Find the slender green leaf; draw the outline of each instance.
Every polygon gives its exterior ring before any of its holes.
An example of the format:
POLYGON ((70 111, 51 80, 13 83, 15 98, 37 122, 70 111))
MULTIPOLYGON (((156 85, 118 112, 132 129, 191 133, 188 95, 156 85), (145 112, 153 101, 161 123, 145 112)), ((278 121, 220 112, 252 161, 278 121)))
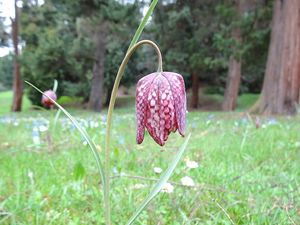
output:
POLYGON ((72 116, 60 105, 50 97, 42 92, 42 91, 28 81, 24 81, 28 84, 42 94, 52 100, 53 103, 70 119, 73 124, 78 130, 88 144, 92 152, 97 164, 98 169, 101 179, 103 186, 105 186, 105 178, 104 171, 103 167, 101 163, 100 157, 95 144, 82 126, 78 123, 76 119, 72 116))
POLYGON ((172 174, 182 156, 187 146, 187 144, 190 138, 191 134, 189 134, 186 139, 182 146, 180 148, 173 160, 172 162, 167 169, 162 175, 159 180, 152 189, 150 193, 141 204, 127 223, 127 225, 129 225, 133 223, 139 215, 146 207, 155 196, 157 195, 168 180, 172 174))
POLYGON ((129 47, 128 50, 136 44, 148 21, 153 12, 154 9, 158 1, 159 0, 153 0, 149 7, 149 8, 146 13, 139 26, 137 29, 135 34, 134 37, 133 37, 129 47))

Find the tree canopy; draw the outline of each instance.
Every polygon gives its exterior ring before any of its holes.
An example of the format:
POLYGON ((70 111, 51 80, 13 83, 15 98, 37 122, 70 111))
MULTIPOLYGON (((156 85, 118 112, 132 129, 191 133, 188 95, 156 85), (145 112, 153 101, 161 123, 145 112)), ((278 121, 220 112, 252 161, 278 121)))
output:
MULTIPOLYGON (((32 81, 43 90, 50 89, 54 79, 59 81, 58 95, 79 96, 94 110, 101 110, 102 105, 108 102, 117 69, 129 45, 129 41, 140 21, 144 8, 148 2, 142 1, 122 1, 82 0, 78 1, 66 0, 46 0, 41 4, 34 0, 24 0, 20 13, 20 40, 22 44, 22 53, 18 60, 20 61, 22 77, 27 80, 32 81)), ((158 4, 142 37, 154 40, 162 50, 164 65, 164 70, 181 73, 184 77, 191 96, 190 107, 200 107, 199 91, 212 94, 224 94, 231 68, 230 60, 237 59, 240 63, 240 83, 237 87, 236 93, 260 93, 264 77, 270 41, 271 23, 273 8, 273 1, 260 0, 256 1, 252 0, 236 1, 228 1, 206 0, 202 1, 184 0, 161 0, 158 4)), ((135 84, 137 79, 147 72, 155 70, 156 57, 151 50, 146 48, 137 52, 131 60, 122 83, 128 87, 135 84)), ((11 86, 8 74, 12 70, 4 63, 11 58, 8 56, 0 59, 2 86, 11 86)), ((8 43, 8 36, 5 27, 0 22, 0 37, 2 46, 8 43)), ((35 91, 28 89, 27 93, 33 104, 40 104, 40 97, 35 91)))

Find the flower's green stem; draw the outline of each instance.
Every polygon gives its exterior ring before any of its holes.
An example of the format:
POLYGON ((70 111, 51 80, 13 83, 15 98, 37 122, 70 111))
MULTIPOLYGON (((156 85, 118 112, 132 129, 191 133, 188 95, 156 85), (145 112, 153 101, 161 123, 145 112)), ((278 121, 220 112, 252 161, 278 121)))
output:
POLYGON ((109 189, 110 191, 110 144, 111 134, 112 116, 115 103, 117 95, 117 93, 120 82, 125 70, 125 68, 131 56, 135 51, 137 48, 144 44, 148 44, 152 46, 155 50, 158 56, 158 72, 162 72, 162 58, 161 53, 157 45, 153 42, 149 40, 142 40, 131 47, 126 54, 119 68, 113 88, 109 105, 107 117, 106 135, 105 146, 105 178, 106 180, 104 190, 105 215, 106 224, 111 225, 110 210, 109 189))

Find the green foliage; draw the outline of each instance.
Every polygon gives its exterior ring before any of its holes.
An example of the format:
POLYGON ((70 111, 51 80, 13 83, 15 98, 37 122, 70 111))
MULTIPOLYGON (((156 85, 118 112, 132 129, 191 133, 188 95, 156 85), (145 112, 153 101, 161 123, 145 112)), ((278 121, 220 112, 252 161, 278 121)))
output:
MULTIPOLYGON (((22 16, 21 20, 22 24, 22 33, 21 35, 26 44, 21 58, 22 74, 25 80, 32 81, 43 90, 51 89, 53 84, 54 79, 59 80, 58 96, 68 91, 68 86, 61 81, 79 83, 80 80, 85 78, 80 73, 81 64, 78 65, 75 59, 71 53, 72 45, 72 41, 74 37, 74 27, 68 25, 68 17, 65 17, 50 1, 46 1, 42 6, 37 5, 25 4, 22 10, 22 16)), ((28 95, 33 103, 39 105, 40 103, 40 94, 33 90, 28 89, 28 95)))
POLYGON ((241 93, 249 92, 256 93, 260 93, 264 73, 270 38, 270 25, 272 10, 272 2, 270 1, 265 3, 257 3, 245 12, 240 14, 237 11, 236 6, 231 3, 219 4, 216 9, 217 20, 222 21, 217 32, 215 33, 213 38, 214 42, 213 43, 216 48, 221 54, 209 60, 208 63, 209 67, 219 66, 227 69, 227 62, 231 56, 242 59, 242 82, 240 88, 241 93), (233 36, 233 33, 238 29, 241 34, 241 41, 237 41, 233 36))
MULTIPOLYGON (((52 89, 54 79, 60 80, 64 81, 65 79, 67 83, 62 82, 58 89, 58 95, 61 95, 63 93, 68 93, 68 88, 67 84, 70 82, 79 81, 78 77, 79 73, 78 67, 80 66, 75 67, 76 63, 73 57, 72 57, 64 50, 67 48, 66 43, 57 37, 45 37, 41 36, 39 40, 40 46, 34 51, 24 51, 22 58, 22 73, 25 79, 30 81, 34 81, 42 90, 52 89)), ((28 95, 32 102, 37 103, 40 101, 40 95, 36 93, 31 90, 28 90, 28 95)))
POLYGON ((12 87, 13 68, 13 55, 11 54, 8 55, 0 58, 0 92, 2 87, 3 90, 4 89, 8 89, 12 87))
POLYGON ((218 1, 176 1, 176 2, 168 4, 161 3, 156 11, 154 19, 155 39, 157 39, 159 46, 161 46, 164 57, 164 69, 169 70, 176 71, 184 75, 188 88, 191 84, 190 75, 193 73, 198 74, 201 80, 205 80, 209 84, 218 77, 220 68, 216 66, 212 67, 207 63, 219 54, 213 44, 213 36, 218 28, 218 22, 215 18, 215 8, 218 1))
MULTIPOLYGON (((26 44, 23 50, 22 63, 22 71, 25 79, 35 81, 37 85, 43 89, 49 89, 54 79, 59 79, 59 95, 66 95, 83 97, 83 101, 88 101, 89 97, 95 59, 95 32, 99 24, 107 23, 107 34, 104 71, 104 89, 107 105, 109 99, 115 74, 129 44, 128 42, 139 22, 143 5, 137 1, 133 4, 123 4, 119 1, 96 1, 48 0, 42 5, 37 5, 29 0, 24 2, 22 10, 22 39, 26 44)), ((272 2, 268 1, 259 3, 245 14, 239 16, 233 3, 228 1, 207 0, 203 1, 178 1, 160 1, 151 21, 147 27, 147 33, 142 36, 153 39, 161 47, 164 63, 164 70, 175 71, 184 75, 187 87, 191 86, 191 74, 198 74, 202 84, 203 83, 216 93, 222 93, 228 72, 229 56, 242 57, 242 74, 241 93, 248 92, 260 92, 268 48, 270 31, 269 26, 271 18, 272 2), (236 29, 240 29, 242 36, 242 43, 232 38, 232 32, 236 29)), ((137 52, 130 61, 121 85, 130 86, 136 83, 137 75, 156 70, 156 56, 146 48, 137 52)), ((37 105, 40 101, 38 95, 29 90, 30 99, 37 105)))
MULTIPOLYGON (((43 90, 50 89, 54 79, 59 81, 58 95, 78 96, 83 97, 84 101, 88 101, 90 90, 90 84, 92 77, 93 64, 95 60, 95 47, 94 26, 107 21, 109 33, 106 49, 105 66, 105 88, 109 94, 113 84, 115 74, 129 44, 127 41, 134 31, 138 24, 140 3, 122 5, 114 0, 107 3, 100 1, 85 1, 84 8, 79 2, 47 0, 43 5, 30 4, 30 1, 25 4, 22 10, 22 38, 26 45, 23 51, 22 58, 22 72, 25 80, 33 82, 43 90)), ((126 78, 121 84, 131 84, 135 81, 134 76, 137 72, 134 59, 129 63, 126 78)), ((40 104, 40 99, 39 94, 32 90, 28 90, 28 95, 34 104, 40 104)))
MULTIPOLYGON (((140 5, 136 3, 136 4, 121 7, 118 4, 118 9, 113 11, 114 13, 110 16, 109 20, 111 21, 110 26, 110 33, 107 41, 105 63, 105 69, 104 80, 105 88, 107 92, 106 105, 108 105, 108 103, 115 79, 115 76, 128 48, 129 40, 131 36, 133 36, 135 30, 138 25, 140 13, 139 10, 140 5)), ((135 83, 136 79, 136 76, 139 72, 137 65, 141 55, 138 51, 131 58, 126 68, 125 73, 121 81, 121 85, 129 86, 135 83)))
POLYGON ((259 92, 264 72, 269 42, 269 25, 271 18, 272 5, 271 1, 264 3, 258 3, 249 11, 240 16, 232 2, 226 1, 179 1, 161 2, 155 14, 153 26, 151 30, 162 49, 164 60, 165 70, 170 70, 177 71, 185 75, 187 86, 191 86, 190 79, 190 73, 197 73, 201 81, 211 86, 215 93, 222 93, 228 71, 228 64, 230 56, 238 57, 242 57, 242 81, 241 92, 259 92), (240 29, 242 36, 242 43, 233 38, 232 34, 235 29, 240 29))

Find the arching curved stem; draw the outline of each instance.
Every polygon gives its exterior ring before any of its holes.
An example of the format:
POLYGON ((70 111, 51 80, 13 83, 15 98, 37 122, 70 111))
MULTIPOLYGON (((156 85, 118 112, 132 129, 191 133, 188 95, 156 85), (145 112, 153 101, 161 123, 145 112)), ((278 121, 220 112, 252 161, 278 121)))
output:
POLYGON ((135 51, 137 49, 142 45, 145 44, 151 45, 155 50, 158 56, 158 72, 162 72, 162 58, 161 53, 157 45, 153 42, 149 40, 142 40, 134 45, 133 47, 129 49, 124 58, 119 68, 113 88, 109 105, 107 116, 106 134, 105 147, 105 178, 106 180, 104 190, 104 200, 106 212, 105 213, 105 217, 107 225, 111 225, 110 218, 110 203, 109 199, 110 181, 110 146, 111 132, 112 116, 115 103, 120 82, 125 70, 125 68, 131 56, 135 51))

